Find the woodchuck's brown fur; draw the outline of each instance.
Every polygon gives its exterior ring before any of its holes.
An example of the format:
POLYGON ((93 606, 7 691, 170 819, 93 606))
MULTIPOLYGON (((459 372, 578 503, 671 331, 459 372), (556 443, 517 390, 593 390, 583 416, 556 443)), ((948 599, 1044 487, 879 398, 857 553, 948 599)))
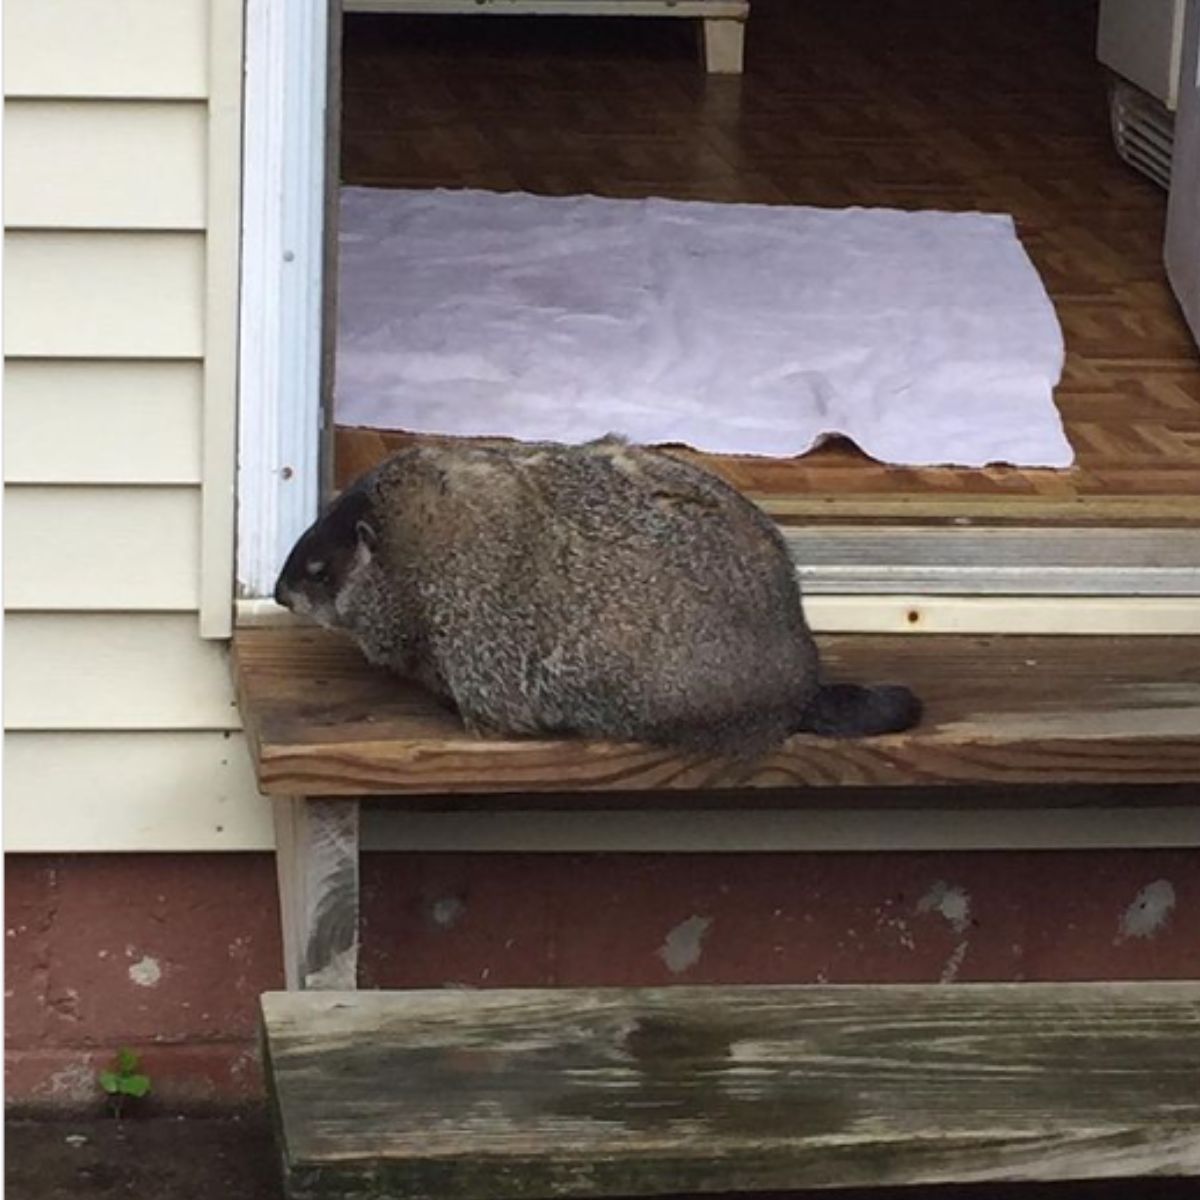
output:
POLYGON ((343 493, 297 543, 275 589, 278 602, 352 636, 370 660, 421 682, 454 705, 471 730, 509 734, 567 734, 679 746, 686 750, 753 758, 800 730, 853 737, 901 730, 917 722, 920 704, 904 687, 821 686, 817 648, 805 621, 795 572, 780 533, 764 514, 716 476, 683 460, 612 438, 581 446, 483 443, 403 449, 343 493))

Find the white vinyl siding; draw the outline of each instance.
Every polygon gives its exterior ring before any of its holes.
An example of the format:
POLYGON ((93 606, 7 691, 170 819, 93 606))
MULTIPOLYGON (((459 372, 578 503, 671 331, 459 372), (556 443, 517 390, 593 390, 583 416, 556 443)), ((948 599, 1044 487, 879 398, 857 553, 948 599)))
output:
POLYGON ((5 0, 5 386, 6 762, 7 849, 28 851, 260 849, 269 845, 269 814, 253 784, 231 684, 225 633, 231 608, 238 230, 242 0, 5 0))
POLYGON ((219 730, 236 728, 239 723, 231 686, 226 645, 197 637, 194 614, 9 612, 6 618, 4 693, 6 725, 9 730, 219 730))
POLYGON ((200 494, 195 487, 133 489, 90 487, 23 487, 10 489, 4 512, 6 603, 8 610, 56 610, 195 611, 199 596, 200 494))
POLYGON ((6 103, 4 149, 5 221, 8 228, 204 230, 205 214, 207 111, 202 102, 13 101, 6 103))
POLYGON ((204 351, 204 236, 193 233, 23 231, 7 233, 4 294, 5 354, 10 357, 123 358, 201 358, 204 351))
POLYGON ((58 853, 139 849, 152 851, 267 850, 274 846, 269 805, 254 798, 254 781, 241 734, 213 732, 108 733, 8 733, 6 740, 6 785, 19 795, 37 795, 38 805, 11 804, 6 819, 6 845, 9 851, 58 853))
POLYGON ((4 477, 10 484, 199 484, 201 480, 201 435, 204 371, 200 361, 114 361, 37 359, 9 361, 4 370, 4 477))
POLYGON ((61 98, 65 97, 98 98, 203 99, 208 95, 208 0, 4 0, 4 84, 7 97, 61 98))

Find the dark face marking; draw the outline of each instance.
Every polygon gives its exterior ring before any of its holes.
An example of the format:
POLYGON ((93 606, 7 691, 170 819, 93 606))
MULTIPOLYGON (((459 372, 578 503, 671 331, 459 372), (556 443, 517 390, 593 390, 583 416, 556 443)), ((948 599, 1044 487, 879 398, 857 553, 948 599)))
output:
POLYGON ((276 585, 274 595, 277 603, 299 613, 307 613, 326 625, 334 620, 336 599, 363 550, 374 551, 376 540, 374 530, 369 520, 370 498, 363 488, 351 488, 332 502, 325 512, 300 538, 286 560, 276 585))

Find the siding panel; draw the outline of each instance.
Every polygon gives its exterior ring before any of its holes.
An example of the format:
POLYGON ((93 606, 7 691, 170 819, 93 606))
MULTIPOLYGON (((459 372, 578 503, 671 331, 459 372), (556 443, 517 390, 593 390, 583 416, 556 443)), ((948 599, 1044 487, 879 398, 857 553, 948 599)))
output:
POLYGON ((165 233, 113 233, 15 232, 6 235, 4 315, 6 355, 21 357, 153 358, 194 358, 203 353, 204 243, 203 234, 165 233))
POLYGON ((33 487, 6 487, 4 518, 4 572, 8 610, 191 610, 197 606, 199 591, 200 494, 198 488, 157 488, 33 487))
POLYGON ((8 574, 5 661, 7 849, 30 852, 269 849, 273 843, 269 806, 256 793, 234 703, 225 645, 200 638, 202 609, 208 633, 219 632, 230 602, 233 445, 222 433, 236 408, 235 384, 240 171, 242 0, 4 0, 6 234, 4 464, 7 487, 5 557, 8 574))
POLYGON ((5 844, 7 851, 30 852, 268 850, 274 846, 270 804, 257 793, 248 752, 240 734, 204 733, 164 733, 12 733, 5 738, 4 783, 7 805, 5 844))
POLYGON ((7 727, 16 730, 186 730, 238 728, 238 715, 233 697, 226 644, 198 638, 195 614, 89 614, 13 613, 6 620, 4 688, 7 727))
POLYGON ((4 0, 4 83, 7 96, 203 98, 206 94, 207 66, 207 0, 4 0))
POLYGON ((203 103, 62 101, 15 101, 5 106, 4 187, 5 223, 10 228, 165 229, 203 229, 205 220, 206 109, 203 103))
POLYGON ((4 381, 4 478, 13 483, 62 483, 199 484, 201 475, 202 365, 198 362, 131 362, 27 360, 6 363, 4 381))

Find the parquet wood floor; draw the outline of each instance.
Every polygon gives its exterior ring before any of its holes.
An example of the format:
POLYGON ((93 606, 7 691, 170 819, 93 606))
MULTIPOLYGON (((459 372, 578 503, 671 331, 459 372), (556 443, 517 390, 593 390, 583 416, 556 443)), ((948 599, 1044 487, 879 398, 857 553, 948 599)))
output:
MULTIPOLYGON (((778 512, 803 517, 1036 520, 1076 522, 1200 523, 1200 358, 1167 285, 1161 259, 1166 196, 1118 160, 1109 140, 1104 75, 1094 58, 1096 4, 1087 0, 755 0, 748 30, 746 72, 740 79, 706 77, 698 68, 688 23, 646 20, 348 17, 343 58, 342 177, 347 183, 409 187, 449 186, 835 206, 874 205, 1011 212, 1054 300, 1068 341, 1067 365, 1057 396, 1079 459, 1072 472, 889 468, 837 444, 796 460, 716 459, 718 469, 778 512)), ((373 462, 396 438, 339 430, 337 474, 343 479, 373 462)))

